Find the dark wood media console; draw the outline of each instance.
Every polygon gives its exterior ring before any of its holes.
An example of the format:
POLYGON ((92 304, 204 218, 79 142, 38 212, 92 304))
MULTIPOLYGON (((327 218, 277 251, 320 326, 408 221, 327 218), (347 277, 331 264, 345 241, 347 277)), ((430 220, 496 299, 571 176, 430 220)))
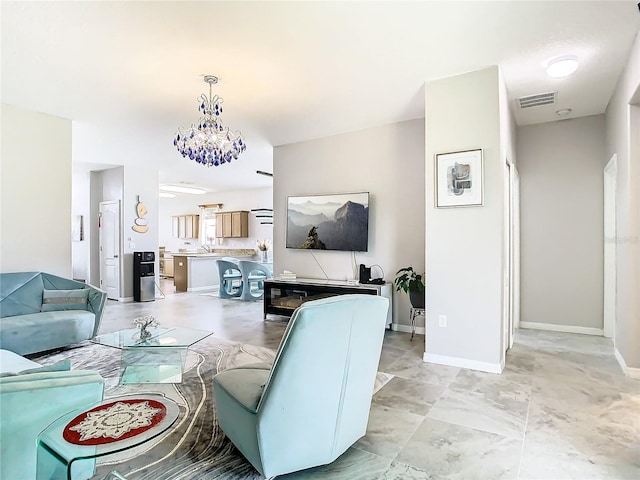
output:
POLYGON ((379 284, 363 284, 340 281, 313 279, 304 279, 288 280, 270 279, 264 281, 264 300, 263 307, 265 320, 268 314, 291 316, 297 307, 307 301, 344 294, 366 294, 383 296, 389 299, 389 311, 387 317, 387 327, 392 324, 392 283, 379 284))

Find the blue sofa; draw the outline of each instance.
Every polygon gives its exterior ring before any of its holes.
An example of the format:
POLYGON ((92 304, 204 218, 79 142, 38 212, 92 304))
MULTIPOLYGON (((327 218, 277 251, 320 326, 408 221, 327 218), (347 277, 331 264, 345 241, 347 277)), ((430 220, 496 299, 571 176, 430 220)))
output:
MULTIPOLYGON (((37 436, 49 425, 58 418, 77 409, 89 407, 103 399, 104 380, 97 372, 82 370, 70 371, 70 364, 43 367, 39 364, 6 350, 0 350, 0 478, 9 480, 36 480, 37 436)), ((84 467, 89 473, 85 478, 92 476, 93 464, 89 463, 84 467)))
POLYGON ((389 300, 383 297, 368 295, 343 295, 304 303, 294 312, 281 342, 273 364, 251 364, 217 373, 213 380, 215 402, 219 424, 226 435, 255 468, 267 478, 333 462, 366 432, 369 413, 385 329, 389 300))
POLYGON ((106 300, 106 292, 84 283, 42 272, 20 272, 18 273, 0 273, 0 348, 24 355, 62 347, 92 338, 97 334, 106 300))

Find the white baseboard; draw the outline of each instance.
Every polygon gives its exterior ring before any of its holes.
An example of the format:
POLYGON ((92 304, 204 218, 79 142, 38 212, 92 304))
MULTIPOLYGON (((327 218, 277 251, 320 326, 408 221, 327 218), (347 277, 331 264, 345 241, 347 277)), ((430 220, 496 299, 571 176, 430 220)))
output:
POLYGON ((491 363, 461 358, 441 355, 425 352, 423 356, 423 361, 426 362, 468 369, 481 371, 491 373, 501 374, 504 366, 499 363, 491 363))
POLYGON ((617 348, 614 348, 614 355, 620 366, 623 372, 627 377, 635 379, 640 379, 640 368, 628 367, 624 359, 617 348))
POLYGON ((189 292, 193 292, 209 290, 213 290, 219 288, 219 286, 215 285, 208 285, 210 286, 195 287, 191 287, 186 290, 189 292))
POLYGON ((531 329, 571 333, 601 336, 605 335, 603 329, 589 327, 571 326, 532 322, 524 322, 520 321, 519 327, 525 329, 531 329))
POLYGON ((625 375, 629 377, 630 378, 640 380, 640 368, 627 367, 625 373, 625 375))
MULTIPOLYGON (((411 333, 411 326, 402 324, 393 323, 392 325, 391 323, 391 330, 396 331, 408 333, 411 333)), ((425 327, 415 327, 415 333, 424 335, 426 332, 425 327)))

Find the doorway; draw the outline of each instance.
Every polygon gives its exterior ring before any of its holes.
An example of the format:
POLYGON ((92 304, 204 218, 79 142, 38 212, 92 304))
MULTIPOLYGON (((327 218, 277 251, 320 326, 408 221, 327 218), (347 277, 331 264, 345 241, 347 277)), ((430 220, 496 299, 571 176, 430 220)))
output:
POLYGON ((507 158, 504 169, 504 240, 503 269, 504 288, 503 293, 504 297, 503 304, 503 356, 513 345, 515 328, 519 311, 519 281, 517 277, 519 270, 515 260, 519 259, 519 241, 519 203, 518 198, 519 194, 518 175, 515 167, 507 158))
POLYGON ((615 153, 604 168, 604 306, 603 329, 604 336, 608 338, 615 338, 616 308, 616 193, 617 171, 617 157, 615 153))
POLYGON ((121 296, 121 281, 120 277, 121 267, 120 224, 120 201, 106 201, 99 204, 99 243, 100 265, 100 286, 107 294, 107 298, 112 299, 119 300, 121 296))

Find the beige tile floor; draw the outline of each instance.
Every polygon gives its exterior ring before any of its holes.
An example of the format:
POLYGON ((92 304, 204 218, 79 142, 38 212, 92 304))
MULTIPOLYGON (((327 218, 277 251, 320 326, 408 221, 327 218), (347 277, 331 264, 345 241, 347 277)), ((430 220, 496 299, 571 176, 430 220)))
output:
MULTIPOLYGON (((611 340, 599 337, 527 330, 520 330, 507 357, 507 366, 501 375, 423 363, 424 336, 417 336, 411 343, 409 334, 387 331, 378 370, 395 376, 373 398, 367 434, 333 464, 280 478, 383 479, 549 479, 639 479, 640 475, 640 382, 624 377, 615 360, 611 340)), ((262 303, 221 299, 196 293, 172 294, 171 282, 161 282, 167 298, 146 303, 120 303, 109 300, 100 332, 107 332, 130 326, 133 319, 142 315, 154 315, 162 324, 214 330, 216 337, 276 349, 286 326, 286 320, 275 316, 263 322, 262 303)))

